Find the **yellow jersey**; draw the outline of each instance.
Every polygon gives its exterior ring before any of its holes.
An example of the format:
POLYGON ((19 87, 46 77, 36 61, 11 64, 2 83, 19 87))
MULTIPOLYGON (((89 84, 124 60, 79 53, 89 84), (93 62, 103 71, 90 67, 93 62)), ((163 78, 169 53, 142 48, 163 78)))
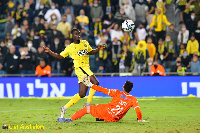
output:
POLYGON ((64 57, 64 58, 68 56, 70 56, 73 60, 74 66, 75 68, 84 67, 89 67, 89 54, 87 54, 93 50, 92 48, 86 40, 80 40, 80 43, 78 44, 72 43, 65 48, 64 51, 63 51, 59 54, 64 57))

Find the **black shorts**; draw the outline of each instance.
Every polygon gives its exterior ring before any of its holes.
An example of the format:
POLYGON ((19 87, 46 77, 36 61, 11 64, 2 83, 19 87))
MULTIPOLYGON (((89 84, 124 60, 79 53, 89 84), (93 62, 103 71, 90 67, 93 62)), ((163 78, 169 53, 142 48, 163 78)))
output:
POLYGON ((181 5, 183 6, 179 6, 177 7, 181 10, 179 11, 184 11, 185 9, 185 5, 181 5))

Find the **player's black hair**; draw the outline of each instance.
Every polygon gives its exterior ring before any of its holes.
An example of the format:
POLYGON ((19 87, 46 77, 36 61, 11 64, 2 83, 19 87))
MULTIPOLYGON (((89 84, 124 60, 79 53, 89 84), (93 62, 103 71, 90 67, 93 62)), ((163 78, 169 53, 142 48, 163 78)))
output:
POLYGON ((80 31, 76 28, 75 28, 71 30, 71 34, 72 34, 76 31, 80 31))
POLYGON ((132 90, 133 86, 133 83, 132 82, 127 80, 124 85, 124 90, 128 93, 132 90))

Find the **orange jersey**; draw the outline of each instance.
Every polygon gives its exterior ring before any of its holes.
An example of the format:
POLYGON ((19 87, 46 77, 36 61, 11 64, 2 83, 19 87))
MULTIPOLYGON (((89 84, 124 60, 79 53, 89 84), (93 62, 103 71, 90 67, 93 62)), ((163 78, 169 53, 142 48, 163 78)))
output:
POLYGON ((51 75, 51 67, 48 65, 42 69, 40 65, 39 64, 36 68, 35 75, 42 75, 40 76, 47 75, 51 75))
POLYGON ((142 114, 137 100, 138 99, 133 96, 127 93, 119 91, 120 90, 114 89, 106 89, 99 86, 93 85, 92 88, 98 91, 108 95, 114 98, 112 100, 110 103, 106 104, 102 104, 92 105, 90 108, 90 112, 93 117, 96 117, 100 119, 103 119, 108 122, 114 122, 118 121, 123 118, 130 108, 133 107, 135 110, 137 114, 138 120, 141 120, 142 118, 142 114))

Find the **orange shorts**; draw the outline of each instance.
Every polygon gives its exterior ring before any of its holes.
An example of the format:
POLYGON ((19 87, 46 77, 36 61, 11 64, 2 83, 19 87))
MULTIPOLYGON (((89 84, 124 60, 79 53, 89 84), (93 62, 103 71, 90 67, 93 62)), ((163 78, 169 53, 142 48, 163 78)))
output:
POLYGON ((93 117, 96 117, 100 119, 103 119, 108 122, 115 122, 119 120, 114 119, 114 117, 110 114, 109 114, 107 110, 108 108, 107 104, 96 104, 98 105, 94 105, 90 106, 90 112, 93 117))

